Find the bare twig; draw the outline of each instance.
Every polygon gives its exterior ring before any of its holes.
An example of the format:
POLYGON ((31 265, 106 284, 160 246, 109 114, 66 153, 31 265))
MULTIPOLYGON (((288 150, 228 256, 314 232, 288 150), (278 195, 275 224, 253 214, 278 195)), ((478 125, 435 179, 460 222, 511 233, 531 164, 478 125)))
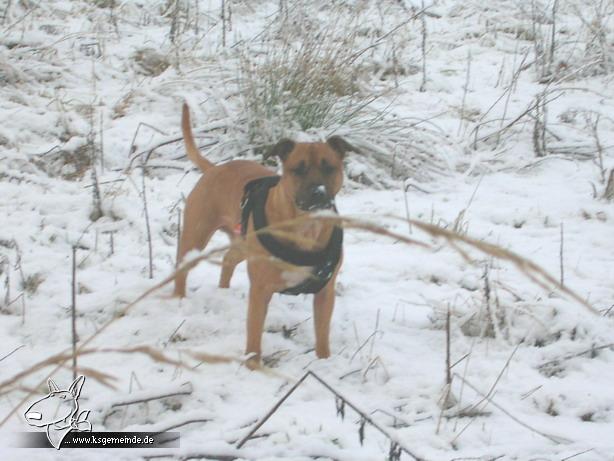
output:
POLYGON ((408 193, 409 185, 404 185, 403 190, 404 196, 404 200, 406 216, 407 221, 408 225, 409 235, 412 235, 411 218, 409 204, 408 197, 408 193))
POLYGON ((104 151, 104 131, 103 127, 104 119, 102 111, 100 114, 99 125, 100 147, 100 164, 101 172, 104 173, 105 164, 104 151))
MULTIPOLYGON (((8 26, 7 27, 4 31, 4 34, 8 33, 12 28, 19 24, 23 21, 41 5, 39 4, 34 4, 28 11, 14 22, 8 26)), ((5 11, 8 12, 8 9, 10 5, 10 1, 5 11)), ((5 17, 3 22, 7 21, 6 20, 6 17, 5 17)))
POLYGON ((177 455, 176 450, 170 454, 160 454, 143 456, 143 459, 147 461, 158 459, 172 459, 176 461, 208 460, 215 461, 234 461, 240 459, 244 459, 244 457, 239 455, 235 456, 231 455, 216 454, 212 452, 201 452, 203 451, 194 452, 184 455, 177 455))
POLYGON ((550 45, 549 54, 549 71, 553 76, 554 72, 554 54, 556 42, 555 40, 556 30, 556 16, 558 4, 558 0, 554 0, 552 7, 552 24, 550 45))
POLYGON ((192 383, 188 382, 183 384, 182 384, 180 388, 171 392, 162 392, 155 394, 148 393, 144 396, 127 396, 120 400, 116 400, 109 406, 113 408, 122 406, 126 406, 143 403, 155 400, 184 395, 190 395, 193 391, 192 383))
POLYGON ((584 450, 580 452, 578 452, 572 455, 561 459, 561 461, 567 461, 580 455, 585 454, 594 450, 594 448, 589 448, 591 449, 584 450))
POLYGON ((180 323, 173 331, 166 342, 164 343, 164 347, 166 347, 173 339, 179 330, 184 324, 186 320, 184 318, 180 323))
MULTIPOLYGON (((426 18, 424 14, 420 15, 421 27, 422 38, 421 42, 422 64, 422 81, 418 91, 423 92, 426 90, 426 51, 427 33, 426 18)), ((422 0, 421 6, 423 12, 425 9, 424 4, 424 0, 422 0)))
POLYGON ((382 43, 391 35, 395 33, 400 29, 410 22, 426 13, 429 7, 423 8, 412 15, 412 16, 391 29, 391 30, 379 37, 375 42, 353 54, 348 61, 350 63, 354 62, 356 59, 369 50, 376 47, 382 43))
POLYGON ((465 84, 463 88, 463 93, 461 107, 459 125, 457 135, 460 135, 463 126, 465 122, 465 111, 466 97, 469 85, 470 79, 471 62, 472 58, 471 50, 469 50, 467 54, 467 68, 466 75, 465 84))
POLYGON ((519 348, 521 343, 519 342, 511 353, 503 367, 500 371, 495 380, 489 389, 487 393, 483 398, 483 399, 472 405, 471 405, 460 411, 460 413, 471 412, 475 411, 479 405, 490 398, 490 396, 494 394, 495 389, 497 385, 504 373, 508 368, 510 364, 512 359, 516 353, 519 348))
POLYGON ((584 350, 576 353, 566 355, 560 358, 554 359, 543 363, 537 368, 541 369, 548 366, 553 365, 559 364, 560 362, 568 360, 588 354, 594 355, 597 351, 607 349, 614 349, 614 343, 610 343, 602 345, 598 346, 594 346, 589 349, 584 350))
POLYGON ((75 380, 77 376, 77 341, 76 318, 76 253, 77 249, 75 245, 72 248, 72 281, 71 288, 72 298, 71 302, 72 336, 72 362, 73 380, 75 380))
MULTIPOLYGON (((213 419, 210 417, 208 418, 189 418, 185 420, 176 423, 170 424, 161 428, 157 428, 155 432, 167 432, 190 424, 201 423, 205 423, 210 421, 213 419)), ((222 459, 220 458, 209 458, 207 455, 206 459, 222 459)), ((235 457, 231 459, 236 459, 235 457)), ((200 458, 203 459, 205 458, 200 458)))
POLYGON ((145 166, 146 165, 142 164, 141 179, 142 177, 142 193, 143 205, 145 220, 147 237, 148 247, 149 269, 149 278, 153 280, 153 260, 152 239, 150 223, 148 210, 146 190, 145 175, 145 166))
POLYGON ((249 433, 240 440, 237 444, 237 448, 241 448, 258 430, 278 409, 283 403, 302 383, 307 377, 311 375, 311 371, 308 371, 291 387, 257 423, 249 432, 249 433))
POLYGON ((610 170, 609 178, 603 195, 603 196, 606 200, 610 201, 614 201, 614 168, 610 170))
POLYGON ((9 357, 20 349, 26 346, 24 345, 20 345, 12 350, 12 351, 1 357, 0 358, 0 362, 4 360, 9 357))
MULTIPOLYGON (((19 380, 51 365, 56 365, 51 374, 47 376, 37 385, 32 388, 35 389, 44 384, 49 377, 58 370, 64 367, 64 364, 69 361, 73 356, 71 352, 63 351, 40 361, 33 365, 28 369, 17 373, 8 379, 0 383, 0 392, 5 393, 6 389, 14 386, 15 382, 19 380)), ((162 353, 148 346, 138 346, 122 348, 96 348, 84 349, 86 342, 91 341, 91 337, 81 343, 76 353, 80 356, 102 353, 120 353, 124 354, 141 353, 146 355, 155 361, 185 368, 186 366, 181 362, 166 356, 162 353)), ((32 390, 0 423, 1 426, 35 391, 32 390)))
POLYGON ((221 10, 220 17, 222 24, 222 45, 225 49, 226 45, 226 21, 225 4, 225 0, 221 0, 221 10))
POLYGON ((245 437, 244 437, 237 443, 236 447, 240 449, 277 410, 290 395, 305 381, 307 377, 312 377, 322 385, 338 399, 351 408, 361 416, 362 420, 369 424, 376 429, 391 441, 391 453, 394 452, 402 451, 418 461, 424 461, 424 459, 411 451, 404 446, 391 434, 377 423, 367 414, 357 407, 345 397, 337 391, 324 380, 312 371, 307 371, 276 403, 256 424, 245 437))
POLYGON ((181 208, 177 206, 177 232, 176 253, 176 262, 175 266, 176 268, 179 264, 179 255, 181 236, 181 208))
POLYGON ((451 341, 450 334, 450 307, 448 303, 446 317, 446 347, 445 368, 446 382, 440 400, 441 408, 437 424, 436 433, 437 435, 439 432, 444 411, 445 410, 454 406, 457 402, 451 391, 452 380, 450 360, 450 345, 451 341))
POLYGON ((371 333, 356 350, 351 357, 349 363, 351 364, 353 360, 360 351, 368 344, 369 340, 373 338, 378 332, 377 329, 371 333))
MULTIPOLYGON (((540 97, 533 98, 534 100, 526 109, 513 119, 502 127, 495 131, 482 136, 478 138, 477 134, 479 126, 489 123, 491 121, 484 122, 475 126, 473 130, 475 135, 474 142, 474 150, 476 147, 478 142, 483 142, 494 136, 499 136, 512 127, 521 120, 536 110, 538 105, 543 106, 557 99, 562 96, 562 92, 557 95, 552 97, 545 101, 540 97)), ((550 92, 557 91, 555 89, 550 92)))
POLYGON ((12 3, 12 0, 8 0, 5 8, 3 14, 2 19, 2 23, 5 24, 6 24, 9 15, 9 11, 12 3))
POLYGON ((533 134, 533 146, 536 157, 544 157, 546 154, 545 130, 546 124, 546 114, 545 110, 546 106, 543 102, 543 96, 540 92, 536 97, 534 121, 533 134))
POLYGON ((561 286, 565 285, 565 273, 564 271, 565 269, 563 261, 563 247, 565 235, 564 232, 563 223, 561 223, 561 243, 559 247, 559 266, 561 274, 561 286))
POLYGON ((595 141, 595 145, 597 154, 597 165, 599 169, 601 183, 604 184, 606 180, 606 170, 604 166, 603 157, 603 147, 600 140, 598 126, 600 119, 600 114, 597 114, 595 119, 593 122, 587 115, 587 121, 589 124, 595 141))
POLYGON ((5 307, 9 306, 11 296, 10 283, 10 274, 11 270, 10 265, 10 261, 7 256, 0 258, 0 270, 5 263, 6 265, 6 276, 4 282, 5 290, 4 299, 3 303, 5 307))
MULTIPOLYGON (((92 221, 96 221, 103 216, 101 196, 100 191, 96 169, 96 164, 92 163, 91 174, 92 184, 92 188, 93 208, 89 216, 92 221)), ((94 163, 95 156, 91 159, 94 163)))
POLYGON ((110 231, 109 234, 109 240, 110 252, 109 256, 113 255, 114 253, 114 231, 110 231))
MULTIPOLYGON (((142 126, 149 128, 165 136, 167 136, 165 132, 151 125, 144 122, 140 122, 136 129, 132 139, 131 144, 129 148, 128 157, 132 155, 136 149, 136 144, 135 146, 136 139, 140 130, 142 126)), ((167 141, 167 143, 175 142, 184 138, 181 137, 175 138, 177 139, 167 141)))
POLYGON ((450 359, 451 351, 450 325, 450 320, 451 316, 450 311, 450 307, 449 304, 447 308, 446 319, 446 384, 450 387, 452 382, 451 367, 451 363, 450 359))
MULTIPOLYGON (((89 108, 89 119, 90 129, 87 138, 87 144, 90 157, 92 188, 93 208, 89 216, 92 221, 96 221, 103 216, 101 195, 98 181, 98 177, 96 169, 97 165, 97 151, 95 143, 95 134, 94 117, 95 113, 94 106, 94 101, 93 101, 89 108)), ((95 85, 96 79, 94 71, 94 61, 92 61, 92 80, 95 94, 95 85)))
POLYGON ((551 441, 556 444, 562 444, 571 443, 571 441, 565 438, 558 436, 548 434, 533 427, 518 418, 511 413, 503 407, 497 403, 490 397, 483 393, 472 384, 460 375, 456 374, 454 375, 461 380, 476 393, 481 396, 491 404, 513 420, 520 425, 545 438, 551 441))

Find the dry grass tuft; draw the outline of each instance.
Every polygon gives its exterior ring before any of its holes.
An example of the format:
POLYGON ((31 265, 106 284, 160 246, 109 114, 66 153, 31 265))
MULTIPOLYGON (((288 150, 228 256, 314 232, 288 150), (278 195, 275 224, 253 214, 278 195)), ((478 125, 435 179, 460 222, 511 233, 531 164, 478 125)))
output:
POLYGON ((358 83, 362 69, 353 56, 355 32, 342 37, 332 24, 321 29, 298 37, 296 33, 289 34, 281 41, 270 41, 263 44, 264 50, 245 49, 241 55, 239 84, 247 117, 248 139, 253 145, 268 145, 296 130, 306 131, 331 126, 337 121, 357 115, 370 98, 361 93, 358 83))

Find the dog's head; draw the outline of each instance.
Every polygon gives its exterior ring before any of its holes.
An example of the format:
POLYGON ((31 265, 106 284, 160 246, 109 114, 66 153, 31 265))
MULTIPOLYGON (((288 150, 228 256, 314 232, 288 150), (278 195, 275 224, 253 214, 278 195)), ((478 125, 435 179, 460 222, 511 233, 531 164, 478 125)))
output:
POLYGON ((349 143, 339 136, 331 136, 326 142, 304 143, 296 143, 288 139, 284 139, 277 143, 269 152, 269 156, 276 156, 280 158, 283 168, 282 179, 280 183, 297 208, 304 212, 334 208, 334 197, 340 189, 343 181, 343 159, 346 152, 357 151, 349 143))

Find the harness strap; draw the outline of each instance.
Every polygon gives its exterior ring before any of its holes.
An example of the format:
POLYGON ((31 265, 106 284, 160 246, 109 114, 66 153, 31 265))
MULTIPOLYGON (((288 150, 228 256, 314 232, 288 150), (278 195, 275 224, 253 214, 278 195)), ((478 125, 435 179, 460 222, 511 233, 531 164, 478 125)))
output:
MULTIPOLYGON (((306 251, 281 242, 269 233, 257 233, 258 241, 275 257, 287 263, 298 266, 313 266, 312 272, 306 280, 293 287, 285 289, 280 293, 293 295, 317 293, 326 285, 331 278, 340 260, 343 240, 343 229, 335 225, 329 243, 323 249, 314 251, 306 251)), ((257 231, 267 227, 268 223, 265 214, 265 206, 269 189, 275 186, 281 178, 280 176, 268 176, 250 181, 245 187, 244 194, 241 204, 242 211, 241 220, 241 234, 245 236, 250 215, 253 216, 254 229, 257 231)))

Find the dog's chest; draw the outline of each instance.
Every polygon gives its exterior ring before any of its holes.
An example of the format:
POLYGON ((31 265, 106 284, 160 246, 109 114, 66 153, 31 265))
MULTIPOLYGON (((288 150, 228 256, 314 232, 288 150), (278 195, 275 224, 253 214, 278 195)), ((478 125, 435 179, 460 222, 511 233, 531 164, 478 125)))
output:
MULTIPOLYGON (((314 266, 293 266, 293 267, 283 270, 281 274, 282 280, 289 286, 297 285, 303 282, 308 278, 313 276, 314 266)), ((297 233, 300 236, 298 240, 306 245, 308 250, 315 245, 316 241, 322 230, 322 223, 316 220, 305 223, 301 226, 297 233)))
POLYGON ((285 269, 281 272, 281 279, 288 287, 297 285, 305 281, 307 278, 312 276, 313 266, 296 266, 291 268, 285 269))
POLYGON ((311 249, 316 243, 319 236, 322 231, 323 226, 321 220, 315 220, 311 221, 308 221, 299 227, 298 233, 300 241, 306 244, 308 246, 304 249, 311 249))

